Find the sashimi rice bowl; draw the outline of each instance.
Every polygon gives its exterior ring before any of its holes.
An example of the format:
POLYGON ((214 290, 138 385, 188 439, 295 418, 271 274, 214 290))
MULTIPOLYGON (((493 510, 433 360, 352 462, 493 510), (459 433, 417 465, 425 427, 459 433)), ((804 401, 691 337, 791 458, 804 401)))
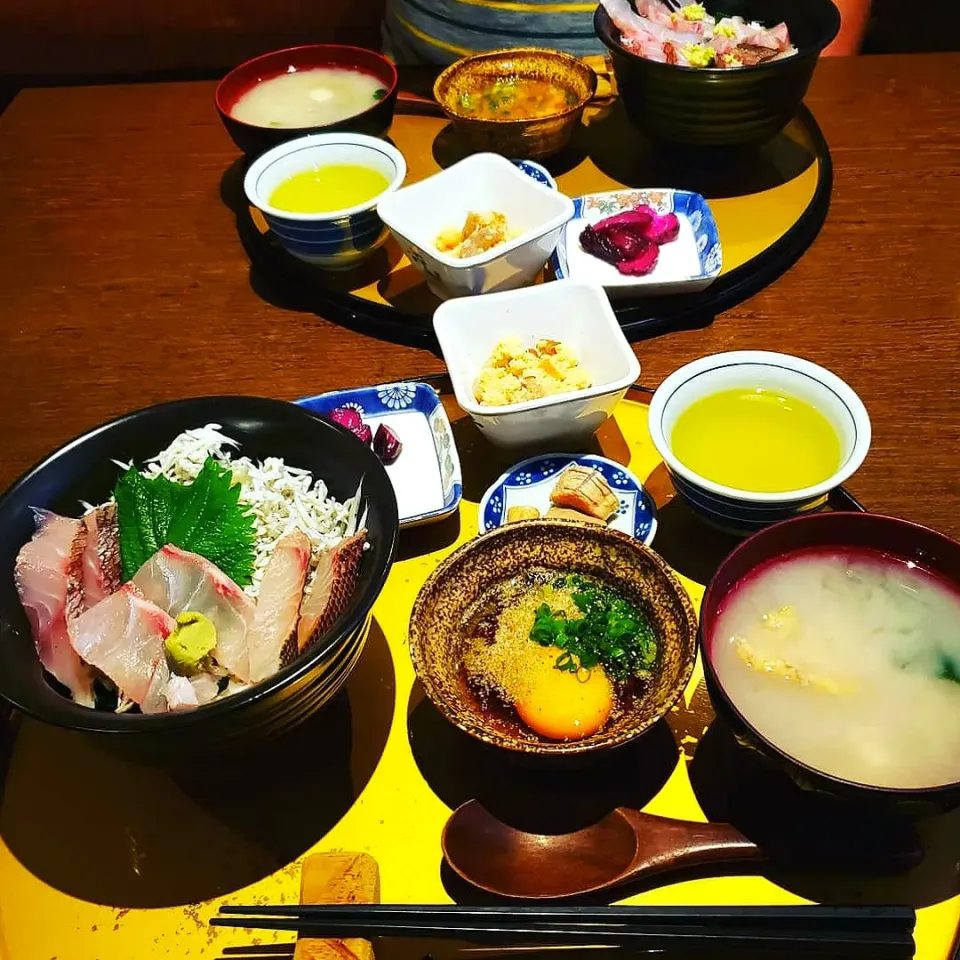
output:
MULTIPOLYGON (((356 634, 386 574, 395 536, 395 505, 379 502, 390 485, 373 455, 355 454, 363 462, 344 493, 342 476, 335 495, 323 474, 284 456, 249 456, 244 449, 243 417, 232 425, 202 421, 176 432, 167 444, 141 459, 108 456, 97 472, 114 478, 97 499, 81 495, 70 512, 67 491, 55 499, 58 509, 25 500, 32 479, 84 446, 85 437, 59 452, 22 480, 0 504, 0 520, 14 499, 19 513, 32 515, 33 534, 17 548, 11 576, 48 688, 92 712, 136 716, 203 711, 207 705, 238 699, 269 683, 295 664, 330 654, 336 637, 356 634)), ((287 403, 235 399, 291 409, 351 449, 355 440, 338 427, 323 423, 287 403)), ((1 692, 27 710, 18 681, 5 676, 1 692)), ((270 444, 268 431, 251 444, 259 451, 270 444)), ((13 644, 5 609, 3 647, 13 644)), ((291 445, 285 436, 278 452, 291 445)), ((125 426, 121 420, 104 430, 125 426)))

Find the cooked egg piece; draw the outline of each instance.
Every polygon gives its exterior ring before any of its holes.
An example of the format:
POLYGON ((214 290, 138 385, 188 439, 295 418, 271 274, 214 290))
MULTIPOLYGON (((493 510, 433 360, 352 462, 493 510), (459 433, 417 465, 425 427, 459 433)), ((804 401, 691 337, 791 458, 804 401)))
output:
POLYGON ((551 740, 579 740, 597 733, 609 718, 614 706, 614 686, 599 666, 589 671, 582 670, 577 674, 556 669, 556 660, 563 652, 557 647, 539 647, 531 650, 531 667, 536 663, 536 671, 528 693, 515 705, 521 720, 536 733, 551 740))

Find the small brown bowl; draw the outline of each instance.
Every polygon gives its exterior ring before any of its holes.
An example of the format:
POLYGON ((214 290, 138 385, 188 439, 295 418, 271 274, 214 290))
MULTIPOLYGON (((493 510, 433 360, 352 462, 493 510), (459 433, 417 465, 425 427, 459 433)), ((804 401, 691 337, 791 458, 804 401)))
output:
POLYGON ((463 545, 442 563, 426 581, 415 602, 410 625, 410 649, 415 671, 429 699, 451 723, 480 741, 515 752, 536 755, 580 755, 625 744, 641 735, 663 717, 680 697, 692 674, 697 654, 697 622, 692 603, 678 580, 661 557, 638 541, 611 529, 574 521, 532 520, 503 526, 463 545), (560 574, 581 573, 613 586, 643 611, 655 629, 659 645, 657 662, 646 691, 595 735, 576 741, 547 741, 505 712, 495 714, 472 690, 461 667, 464 644, 462 625, 471 608, 491 587, 532 568, 545 568, 560 574))
POLYGON ((570 141, 586 105, 597 91, 597 75, 591 67, 576 57, 551 49, 531 47, 490 51, 461 59, 444 70, 434 84, 434 96, 465 142, 474 150, 499 153, 511 159, 537 159, 556 154, 570 141), (574 95, 577 101, 561 111, 530 119, 481 119, 465 114, 460 106, 461 96, 475 93, 492 80, 510 77, 548 81, 574 95))

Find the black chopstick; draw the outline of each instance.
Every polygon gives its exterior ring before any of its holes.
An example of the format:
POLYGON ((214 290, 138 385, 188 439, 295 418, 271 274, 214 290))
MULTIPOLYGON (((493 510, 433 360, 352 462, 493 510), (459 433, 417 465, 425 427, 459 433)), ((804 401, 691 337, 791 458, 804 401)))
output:
POLYGON ((373 905, 302 905, 256 906, 226 905, 220 908, 221 915, 293 917, 312 921, 354 923, 378 922, 382 920, 415 924, 433 917, 452 924, 497 921, 508 923, 549 923, 604 924, 709 923, 713 925, 749 926, 788 926, 792 929, 809 926, 842 929, 867 925, 872 929, 913 929, 916 916, 913 908, 906 906, 824 906, 819 905, 735 907, 671 907, 619 906, 594 908, 578 906, 485 906, 377 904, 373 905))
POLYGON ((735 929, 713 928, 709 925, 665 927, 610 927, 605 925, 535 924, 524 926, 402 924, 389 922, 354 924, 304 921, 296 918, 241 917, 222 916, 211 918, 212 925, 252 928, 294 932, 313 937, 354 938, 389 937, 444 939, 462 939, 478 942, 536 943, 541 944, 557 943, 599 946, 606 944, 650 950, 678 950, 714 953, 734 949, 775 951, 793 956, 869 957, 873 960, 905 960, 913 956, 914 946, 910 932, 888 932, 774 929, 740 928, 735 929))
POLYGON ((222 906, 220 915, 212 919, 213 925, 254 927, 330 937, 411 937, 471 940, 480 943, 601 946, 607 945, 660 950, 681 949, 714 955, 734 949, 774 950, 796 956, 869 957, 873 960, 904 960, 913 956, 915 911, 909 907, 616 907, 523 906, 495 907, 372 905, 235 906, 222 906))

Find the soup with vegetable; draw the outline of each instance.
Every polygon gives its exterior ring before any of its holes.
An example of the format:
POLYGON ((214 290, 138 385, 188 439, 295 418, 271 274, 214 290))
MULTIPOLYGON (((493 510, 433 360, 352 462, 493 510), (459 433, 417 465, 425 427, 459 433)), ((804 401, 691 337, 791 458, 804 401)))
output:
POLYGON ((385 97, 387 92, 381 81, 377 77, 361 71, 337 67, 324 67, 297 71, 263 80, 241 96, 229 112, 238 121, 261 127, 297 128, 328 125, 363 112, 385 97))
POLYGON ((577 104, 579 99, 575 93, 545 80, 516 77, 492 79, 477 91, 461 94, 458 105, 463 114, 480 119, 532 119, 560 113, 577 104))
POLYGON ((737 583, 728 597, 709 638, 710 658, 724 691, 747 721, 773 744, 803 763, 837 777, 868 785, 898 788, 925 788, 960 782, 960 596, 949 584, 915 564, 871 549, 804 548, 772 560, 737 583))

